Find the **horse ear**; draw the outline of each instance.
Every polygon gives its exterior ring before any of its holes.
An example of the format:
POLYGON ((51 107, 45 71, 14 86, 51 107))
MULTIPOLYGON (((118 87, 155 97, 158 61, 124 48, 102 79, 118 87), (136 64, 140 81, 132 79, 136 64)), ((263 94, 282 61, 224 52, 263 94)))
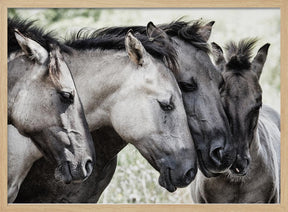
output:
POLYGON ((15 30, 15 36, 18 43, 26 55, 28 57, 32 60, 36 60, 39 64, 44 64, 45 62, 48 58, 48 53, 46 49, 44 48, 39 44, 33 40, 27 37, 26 37, 16 29, 15 30))
POLYGON ((203 26, 198 30, 198 34, 201 35, 201 36, 206 43, 209 39, 211 34, 212 28, 213 24, 214 26, 215 21, 212 21, 207 24, 203 26))
POLYGON ((141 42, 133 35, 132 30, 129 30, 125 38, 125 47, 131 61, 138 65, 142 66, 144 62, 144 56, 146 53, 146 51, 143 46, 141 42))
POLYGON ((169 39, 169 37, 161 28, 157 27, 152 23, 154 22, 149 22, 146 29, 147 35, 150 41, 152 41, 156 39, 169 39))
POLYGON ((224 54, 222 49, 219 45, 214 42, 211 43, 212 47, 212 55, 216 66, 221 72, 224 71, 226 63, 224 56, 224 54))
POLYGON ((271 44, 267 43, 261 47, 258 51, 256 56, 255 57, 252 62, 252 70, 255 71, 258 77, 258 79, 259 79, 263 69, 263 67, 265 63, 267 57, 268 51, 270 45, 271 44))

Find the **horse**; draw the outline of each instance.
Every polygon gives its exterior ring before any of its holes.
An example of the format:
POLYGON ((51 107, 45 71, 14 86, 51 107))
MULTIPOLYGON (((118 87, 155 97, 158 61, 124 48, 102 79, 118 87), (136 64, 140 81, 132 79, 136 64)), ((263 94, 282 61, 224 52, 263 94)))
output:
POLYGON ((12 203, 16 198, 20 187, 23 181, 27 175, 33 164, 37 160, 44 156, 39 149, 33 143, 29 137, 26 137, 20 134, 18 130, 11 123, 8 126, 8 193, 8 203, 12 203))
POLYGON ((16 202, 96 202, 103 190, 107 185, 107 176, 113 175, 115 169, 116 155, 127 143, 133 144, 155 169, 160 173, 159 184, 171 192, 175 191, 178 187, 188 186, 195 177, 197 170, 197 159, 194 144, 188 128, 187 118, 184 108, 181 93, 172 71, 177 72, 176 54, 174 48, 162 48, 158 45, 149 41, 148 36, 140 35, 135 36, 129 30, 124 37, 111 36, 107 37, 88 35, 84 36, 79 34, 65 44, 72 49, 72 54, 63 54, 70 68, 84 107, 85 114, 94 142, 97 155, 97 161, 91 176, 84 183, 66 185, 62 183, 57 183, 51 174, 51 167, 40 160, 35 163, 27 177, 21 187, 16 202))
MULTIPOLYGON (((173 52, 170 46, 175 47, 183 59, 178 62, 180 67, 177 73, 178 79, 184 102, 184 106, 188 117, 188 121, 190 129, 194 141, 198 149, 197 153, 205 156, 200 164, 200 169, 204 172, 206 176, 214 176, 230 167, 235 159, 236 154, 230 144, 230 129, 228 121, 222 106, 220 95, 218 89, 222 82, 222 76, 220 72, 218 73, 208 55, 209 51, 207 42, 209 38, 214 22, 204 24, 198 21, 194 22, 175 21, 169 24, 164 24, 159 27, 155 27, 154 24, 148 24, 149 30, 142 26, 116 27, 100 29, 90 33, 89 42, 83 48, 88 48, 88 45, 96 47, 99 43, 93 37, 107 37, 107 43, 111 37, 121 37, 131 28, 135 33, 137 37, 149 31, 149 41, 163 48, 170 48, 169 52, 173 52), (217 153, 217 144, 220 140, 225 147, 218 149, 220 154, 217 153)), ((116 168, 117 162, 117 155, 127 144, 111 126, 105 126, 91 132, 98 158, 91 177, 80 186, 76 186, 68 188, 60 187, 51 189, 55 184, 51 175, 42 180, 48 186, 33 186, 34 193, 31 192, 32 183, 36 178, 38 171, 44 168, 44 161, 37 161, 32 168, 32 170, 22 186, 22 190, 16 201, 21 202, 25 201, 28 202, 42 201, 46 202, 53 201, 53 199, 40 199, 35 196, 44 190, 48 193, 66 193, 71 192, 70 196, 61 197, 61 202, 97 202, 100 196, 111 180, 116 168), (73 190, 82 192, 74 192, 72 197, 73 190)), ((148 52, 157 56, 162 55, 150 48, 148 52)), ((84 42, 79 42, 78 48, 82 47, 84 42)), ((78 36, 84 33, 86 32, 80 31, 78 36)), ((121 48, 124 48, 123 39, 121 48)), ((120 48, 116 44, 115 49, 120 48)), ((170 60, 169 64, 175 64, 170 60)), ((45 170, 49 169, 46 164, 45 170)), ((102 43, 102 48, 105 47, 102 43)))
POLYGON ((9 19, 8 28, 8 97, 8 124, 9 131, 19 135, 9 136, 8 141, 9 150, 8 161, 8 201, 12 202, 16 197, 19 187, 28 172, 23 172, 23 169, 18 169, 25 160, 31 157, 28 152, 22 151, 20 142, 16 145, 11 143, 14 138, 24 137, 23 144, 26 142, 25 137, 29 137, 37 147, 41 152, 34 152, 36 157, 32 160, 39 159, 39 154, 43 154, 48 161, 55 166, 53 172, 56 179, 64 183, 79 182, 86 180, 91 173, 95 162, 95 152, 91 135, 84 114, 83 108, 71 74, 60 51, 60 47, 56 40, 48 39, 47 35, 40 36, 32 33, 37 29, 32 27, 32 22, 23 22, 18 19, 9 19))
POLYGON ((196 178, 191 187, 192 197, 193 201, 199 203, 279 203, 280 177, 280 116, 276 111, 264 104, 262 108, 262 91, 259 82, 263 67, 267 57, 269 47, 268 43, 261 47, 251 62, 252 51, 257 40, 255 39, 243 39, 238 44, 231 42, 226 46, 227 54, 227 63, 222 49, 217 43, 212 43, 214 60, 218 68, 222 71, 224 82, 221 88, 222 101, 226 112, 229 119, 234 142, 237 153, 236 159, 230 169, 226 172, 217 177, 209 179, 200 174, 196 178))
POLYGON ((236 153, 231 142, 231 134, 228 120, 222 105, 219 88, 223 81, 221 73, 214 66, 209 56, 209 47, 207 43, 211 33, 214 20, 206 24, 200 21, 186 22, 180 19, 170 23, 157 26, 150 22, 147 27, 140 26, 112 27, 100 29, 93 32, 93 36, 123 36, 131 28, 135 33, 146 34, 151 42, 156 43, 164 48, 171 46, 175 48, 178 56, 179 71, 174 73, 176 79, 182 92, 185 110, 188 117, 189 128, 196 148, 200 169, 207 177, 211 177, 215 176, 229 168, 235 159, 236 153))

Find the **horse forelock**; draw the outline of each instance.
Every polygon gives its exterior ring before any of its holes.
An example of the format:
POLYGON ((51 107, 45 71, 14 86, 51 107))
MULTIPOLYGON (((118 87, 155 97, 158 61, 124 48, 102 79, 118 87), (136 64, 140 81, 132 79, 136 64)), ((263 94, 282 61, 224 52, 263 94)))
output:
POLYGON ((240 41, 238 44, 232 41, 228 43, 225 47, 227 54, 228 61, 226 65, 227 69, 229 70, 233 70, 237 72, 240 71, 245 71, 249 70, 251 66, 251 62, 250 61, 252 56, 253 50, 258 39, 256 38, 248 38, 240 41))
POLYGON ((204 22, 201 20, 189 21, 185 21, 181 20, 184 18, 181 18, 168 24, 164 24, 160 25, 160 28, 164 30, 170 37, 175 36, 200 50, 205 51, 203 52, 209 53, 210 49, 208 44, 198 32, 199 32, 200 28, 204 26, 204 22))

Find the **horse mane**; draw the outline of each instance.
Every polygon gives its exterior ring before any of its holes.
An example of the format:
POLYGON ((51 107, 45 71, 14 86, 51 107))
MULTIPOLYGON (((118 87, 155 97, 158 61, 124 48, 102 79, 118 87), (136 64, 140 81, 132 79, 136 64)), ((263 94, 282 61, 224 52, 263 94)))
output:
MULTIPOLYGON (((172 41, 165 41, 155 38, 152 43, 146 35, 146 26, 124 26, 120 27, 107 27, 94 30, 82 29, 77 32, 70 34, 69 38, 66 40, 65 44, 69 46, 80 50, 95 49, 99 49, 106 50, 113 49, 117 50, 126 48, 124 42, 125 36, 130 29, 135 33, 136 38, 140 40, 142 44, 148 53, 150 53, 153 57, 161 60, 168 64, 168 66, 174 73, 178 70, 177 53, 172 44, 172 41), (161 42, 162 46, 157 44, 161 42)), ((206 52, 209 52, 209 46, 197 32, 203 25, 202 21, 188 22, 183 21, 179 19, 168 24, 159 25, 159 27, 165 31, 170 37, 175 36, 184 41, 206 52)))
POLYGON ((15 29, 17 29, 25 36, 37 42, 49 52, 50 50, 50 44, 55 44, 59 46, 61 50, 67 53, 71 53, 68 47, 62 44, 55 38, 54 39, 54 35, 53 31, 47 32, 42 28, 35 26, 35 20, 23 20, 18 17, 13 17, 12 19, 8 17, 8 55, 9 55, 14 52, 21 50, 21 48, 18 43, 15 36, 15 29))
MULTIPOLYGON (((171 37, 175 36, 184 41, 192 45, 197 48, 206 52, 209 52, 209 46, 206 41, 204 41, 202 37, 198 32, 200 28, 204 26, 204 24, 201 20, 191 21, 182 21, 183 17, 175 21, 170 22, 172 23, 157 25, 171 37)), ((132 29, 135 34, 139 33, 146 36, 146 26, 123 26, 121 27, 108 27, 97 29, 90 33, 90 37, 105 36, 125 36, 129 29, 132 29)), ((80 30, 79 32, 72 35, 72 41, 75 40, 79 37, 78 33, 83 34, 80 30)))
POLYGON ((70 38, 66 40, 65 44, 70 47, 81 50, 93 49, 110 50, 121 50, 125 49, 125 37, 128 31, 128 30, 132 29, 134 35, 142 44, 147 52, 155 58, 160 60, 164 62, 172 71, 174 73, 178 72, 179 68, 178 67, 177 53, 170 41, 164 43, 164 47, 156 43, 158 41, 163 44, 163 40, 155 39, 152 43, 149 39, 146 34, 146 27, 140 27, 134 26, 132 27, 116 27, 104 28, 93 30, 86 29, 84 28, 75 33, 73 33, 69 36, 70 38), (143 33, 139 33, 143 29, 143 33))
MULTIPOLYGON (((98 34, 99 30, 92 31, 88 29, 82 29, 76 33, 71 35, 70 39, 65 42, 66 45, 75 49, 82 50, 96 49, 107 50, 125 50, 125 35, 117 36, 113 34, 101 35, 103 34, 98 34)), ((171 70, 174 73, 178 72, 179 68, 178 67, 178 63, 176 50, 174 49, 173 45, 167 42, 164 48, 156 43, 150 41, 147 36, 139 33, 135 33, 134 35, 142 44, 147 52, 155 58, 160 60, 166 64, 171 70)))
POLYGON ((248 38, 241 40, 237 45, 236 43, 232 41, 228 43, 225 47, 227 54, 227 58, 229 58, 226 67, 232 70, 240 71, 238 70, 245 70, 250 69, 251 65, 251 64, 250 60, 252 56, 253 50, 258 39, 256 38, 248 38))
POLYGON ((168 24, 163 24, 159 26, 162 29, 170 36, 175 36, 200 50, 201 50, 207 53, 210 51, 209 46, 208 44, 198 32, 200 28, 201 28, 205 25, 204 24, 201 20, 197 20, 188 22, 189 21, 183 21, 182 18, 179 19, 168 24))

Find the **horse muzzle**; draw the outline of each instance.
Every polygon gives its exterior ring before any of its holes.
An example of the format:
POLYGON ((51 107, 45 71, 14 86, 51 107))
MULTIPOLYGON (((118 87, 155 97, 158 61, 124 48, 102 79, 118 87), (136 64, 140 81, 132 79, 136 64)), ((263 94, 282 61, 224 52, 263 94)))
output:
MULTIPOLYGON (((203 174, 207 177, 215 177, 224 172, 228 170, 232 165, 235 160, 236 150, 230 146, 226 144, 224 139, 216 139, 218 140, 214 140, 210 141, 211 145, 210 144, 210 148, 208 148, 204 145, 198 146, 197 150, 198 162, 201 170, 203 174)), ((206 142, 201 142, 204 143, 206 142)))
POLYGON ((56 180, 61 181, 67 184, 70 184, 71 182, 78 183, 85 181, 91 174, 93 170, 93 164, 92 160, 88 159, 82 164, 84 165, 79 164, 75 165, 72 163, 68 161, 66 161, 57 166, 57 167, 55 170, 54 175, 56 180))
POLYGON ((159 181, 158 179, 160 185, 165 188, 170 192, 174 192, 177 188, 182 188, 187 186, 194 180, 197 173, 197 165, 196 160, 192 160, 194 159, 192 158, 188 159, 184 159, 177 163, 173 160, 167 160, 166 158, 165 164, 162 165, 162 168, 160 168, 160 174, 159 181))
POLYGON ((247 174, 249 167, 250 162, 250 158, 251 157, 247 156, 242 157, 238 154, 235 161, 231 167, 230 170, 234 175, 243 176, 247 174))

